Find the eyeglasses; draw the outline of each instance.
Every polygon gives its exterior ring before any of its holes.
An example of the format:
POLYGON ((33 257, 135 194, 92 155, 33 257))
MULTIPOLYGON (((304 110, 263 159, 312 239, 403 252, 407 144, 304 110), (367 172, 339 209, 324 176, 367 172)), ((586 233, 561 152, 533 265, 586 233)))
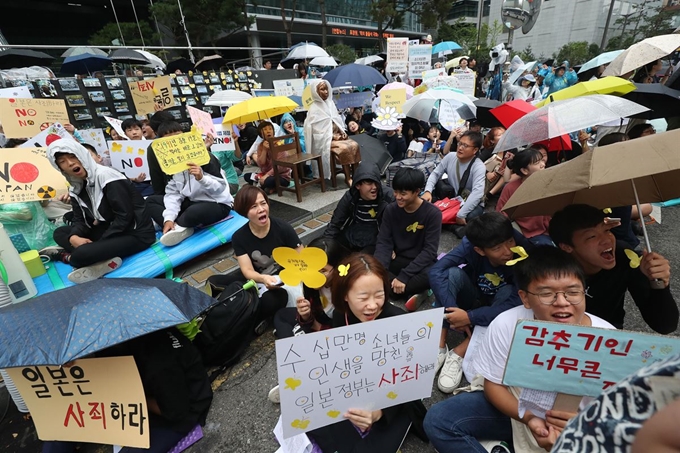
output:
POLYGON ((558 294, 562 294, 568 303, 572 305, 578 305, 584 300, 584 296, 588 295, 587 290, 571 290, 554 292, 552 291, 544 291, 540 293, 534 293, 526 290, 527 293, 532 295, 537 296, 541 304, 546 305, 553 305, 557 299, 558 294))
POLYGON ((462 142, 458 142, 457 147, 460 148, 466 149, 470 148, 474 148, 476 146, 468 144, 462 142))

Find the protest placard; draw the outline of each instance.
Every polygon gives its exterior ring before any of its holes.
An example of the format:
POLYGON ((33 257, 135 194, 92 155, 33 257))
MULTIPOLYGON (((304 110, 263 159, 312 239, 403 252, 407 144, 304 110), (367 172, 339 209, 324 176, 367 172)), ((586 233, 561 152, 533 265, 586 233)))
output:
POLYGON ((136 81, 129 83, 130 90, 135 107, 138 115, 144 115, 155 112, 154 105, 158 105, 163 109, 174 107, 174 99, 169 75, 156 78, 136 81))
POLYGON ((307 85, 304 89, 302 95, 302 101, 303 105, 302 106, 304 110, 308 110, 309 108, 313 103, 313 99, 311 93, 311 85, 307 85))
POLYGON ((529 320, 520 320, 517 324, 502 384, 552 392, 559 392, 573 395, 590 396, 598 396, 607 388, 643 367, 650 365, 658 360, 680 352, 680 338, 626 331, 529 320))
POLYGON ((423 72, 431 69, 432 51, 432 44, 419 44, 409 46, 408 51, 408 59, 409 79, 421 79, 423 72))
POLYGON ((403 113, 402 108, 403 105, 406 101, 406 89, 383 90, 380 91, 380 107, 386 108, 388 107, 392 107, 396 109, 397 113, 403 113))
POLYGON ((201 134, 210 134, 215 138, 216 133, 212 119, 212 117, 209 113, 191 106, 187 106, 187 111, 189 115, 192 122, 196 127, 201 134))
POLYGON ((122 121, 118 119, 106 116, 105 115, 105 119, 111 126, 123 139, 127 139, 127 137, 124 132, 122 128, 122 121))
POLYGON ((377 410, 430 396, 436 369, 439 336, 444 308, 438 308, 294 337, 277 340, 275 344, 284 436, 286 438, 344 420, 343 415, 350 408, 369 410, 377 410))
POLYGON ((79 359, 71 366, 32 366, 6 369, 29 409, 39 438, 44 440, 76 441, 144 448, 149 448, 149 432, 148 411, 143 387, 134 359, 129 357, 79 359))
POLYGON ((451 74, 452 80, 453 78, 455 88, 459 89, 465 94, 469 96, 474 96, 475 90, 476 76, 474 72, 465 73, 461 72, 455 72, 451 74))
POLYGON ((188 169, 187 163, 191 162, 200 166, 207 164, 210 160, 210 156, 201 136, 193 127, 191 132, 156 139, 152 143, 153 150, 162 170, 168 175, 172 175, 188 169))
POLYGON ((387 38, 387 65, 386 70, 390 73, 406 73, 408 66, 408 38, 387 38))
POLYGON ((303 79, 287 79, 285 80, 276 80, 272 81, 274 92, 276 96, 302 96, 302 93, 305 87, 303 79))
POLYGON ((66 192, 67 184, 63 175, 51 165, 46 156, 46 148, 14 148, 12 149, 0 149, 0 204, 45 200, 53 198, 66 192))
POLYGON ((438 116, 439 122, 446 130, 451 131, 457 127, 461 127, 465 125, 465 121, 461 118, 457 111, 453 108, 449 102, 442 100, 439 105, 438 116))
POLYGON ((31 92, 27 86, 20 86, 14 87, 4 88, 0 89, 0 98, 32 98, 31 92))
POLYGON ((337 108, 341 109, 357 107, 363 107, 365 108, 370 107, 373 97, 373 93, 370 91, 363 91, 365 92, 346 93, 334 94, 333 98, 337 108))
POLYGON ((213 123, 216 133, 215 138, 215 142, 212 146, 210 151, 214 152, 231 151, 235 150, 235 146, 234 142, 235 138, 232 133, 232 125, 225 125, 221 123, 221 119, 215 119, 213 123))
POLYGON ((94 146, 98 153, 103 156, 108 154, 108 149, 103 129, 99 128, 94 128, 92 129, 84 129, 78 131, 85 142, 94 146))
POLYGON ((422 73, 422 79, 425 80, 432 78, 438 77, 442 77, 446 76, 446 70, 443 68, 439 68, 437 69, 433 69, 427 70, 422 73))
POLYGON ((141 173, 145 173, 146 177, 145 180, 150 180, 150 172, 147 157, 148 147, 152 142, 145 140, 125 140, 121 141, 108 141, 109 146, 111 163, 111 167, 126 175, 130 179, 138 177, 141 173))
POLYGON ((50 135, 57 135, 62 138, 73 140, 75 140, 66 130, 60 123, 54 123, 38 134, 30 139, 19 146, 20 148, 24 148, 47 147, 46 139, 50 135))
POLYGON ((58 99, 6 98, 0 98, 0 122, 2 123, 5 135, 9 138, 18 138, 33 137, 52 124, 56 122, 63 124, 69 123, 69 119, 64 100, 58 99))

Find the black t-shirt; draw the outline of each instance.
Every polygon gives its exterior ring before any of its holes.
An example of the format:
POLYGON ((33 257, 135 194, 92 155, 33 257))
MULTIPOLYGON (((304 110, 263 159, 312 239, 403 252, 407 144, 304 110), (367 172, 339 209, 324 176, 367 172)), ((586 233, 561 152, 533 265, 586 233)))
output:
POLYGON ((275 218, 270 218, 271 225, 268 234, 263 238, 259 238, 254 235, 251 230, 248 223, 234 233, 232 240, 235 255, 238 256, 248 255, 252 263, 254 270, 261 274, 272 275, 278 273, 279 267, 272 258, 272 250, 278 247, 285 247, 296 248, 302 243, 292 226, 285 222, 275 218))

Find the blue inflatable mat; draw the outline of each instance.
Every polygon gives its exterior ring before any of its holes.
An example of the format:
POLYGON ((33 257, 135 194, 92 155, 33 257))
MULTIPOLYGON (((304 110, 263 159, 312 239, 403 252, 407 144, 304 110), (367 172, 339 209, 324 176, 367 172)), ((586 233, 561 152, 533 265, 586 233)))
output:
POLYGON ((669 207, 671 206, 680 205, 680 198, 676 198, 678 199, 674 199, 659 203, 658 204, 663 207, 669 207))
MULTIPOLYGON (((216 224, 196 230, 193 235, 174 247, 166 247, 157 242, 148 249, 137 254, 124 258, 122 266, 118 269, 106 275, 105 278, 152 278, 164 274, 170 274, 173 268, 182 264, 202 254, 231 241, 233 234, 241 227, 247 223, 247 219, 232 211, 230 217, 216 224)), ((73 285, 66 276, 74 269, 69 265, 58 262, 47 264, 47 273, 34 279, 39 295, 73 285)))

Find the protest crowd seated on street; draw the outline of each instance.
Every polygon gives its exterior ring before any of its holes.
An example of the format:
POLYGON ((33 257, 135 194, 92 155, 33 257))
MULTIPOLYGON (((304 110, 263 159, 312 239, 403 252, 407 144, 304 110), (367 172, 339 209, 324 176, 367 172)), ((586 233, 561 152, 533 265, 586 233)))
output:
MULTIPOLYGON (((679 352, 677 291, 671 286, 673 249, 657 239, 677 237, 677 225, 661 225, 661 215, 680 206, 678 141, 671 112, 680 109, 672 66, 662 70, 662 56, 631 64, 626 54, 587 61, 523 61, 501 43, 484 56, 450 46, 434 53, 431 35, 407 46, 425 54, 428 66, 415 72, 390 49, 370 64, 317 64, 292 49, 286 77, 275 76, 278 59, 268 54, 261 64, 269 85, 260 88, 251 68, 232 71, 227 57, 205 55, 211 70, 129 68, 128 76, 66 77, 31 82, 51 101, 61 101, 66 118, 43 127, 15 126, 0 107, 0 148, 13 169, 0 172, 9 184, 0 193, 0 335, 29 335, 24 341, 3 343, 0 370, 17 409, 36 407, 16 378, 60 371, 75 377, 84 361, 132 356, 144 400, 148 449, 121 437, 122 452, 180 452, 225 426, 223 407, 210 411, 220 397, 219 386, 252 365, 251 355, 269 351, 278 373, 256 397, 280 421, 274 431, 283 453, 395 453, 405 451, 483 452, 680 451, 680 441, 669 432, 679 404, 667 396, 678 386, 663 380, 677 374, 679 352), (31 316, 40 310, 57 325, 66 319, 69 330, 50 337, 49 318, 24 327, 11 316, 31 316), (174 285, 177 293, 137 293, 135 281, 174 285), (32 336, 66 342, 53 359, 32 336), (603 351, 609 351, 618 380, 606 381, 603 351), (604 385, 599 391, 576 387, 579 375, 604 385), (189 277, 203 260, 212 266, 201 279, 189 277), (647 85, 666 95, 676 110, 666 109, 647 85), (57 301, 72 290, 68 317, 57 301), (89 106, 101 95, 115 108, 89 106), (646 335, 659 345, 638 352, 646 335), (107 285, 117 285, 119 294, 97 292, 107 285), (536 329, 523 344, 519 333, 536 329), (131 311, 118 313, 122 299, 131 311), (153 79, 159 88, 142 89, 153 79), (234 266, 214 266, 220 259, 234 266)), ((89 437, 43 437, 42 418, 33 416, 44 453, 76 452, 89 437)), ((62 425, 79 420, 72 404, 62 425)), ((0 86, 0 104, 11 94, 0 86)))

